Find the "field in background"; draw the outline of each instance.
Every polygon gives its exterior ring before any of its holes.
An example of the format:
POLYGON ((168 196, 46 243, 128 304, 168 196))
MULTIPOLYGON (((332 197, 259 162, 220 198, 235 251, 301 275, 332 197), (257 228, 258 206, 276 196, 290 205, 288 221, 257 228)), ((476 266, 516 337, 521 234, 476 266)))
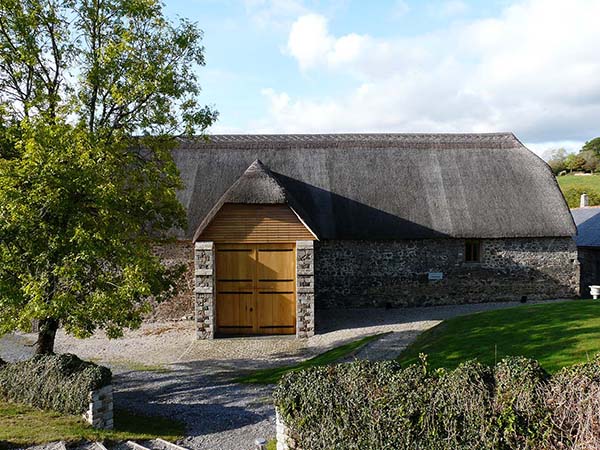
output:
POLYGON ((590 202, 590 206, 596 206, 600 205, 600 174, 594 174, 592 175, 584 175, 580 176, 574 175, 566 175, 557 177, 558 183, 571 209, 579 206, 579 200, 582 193, 588 194, 590 202))

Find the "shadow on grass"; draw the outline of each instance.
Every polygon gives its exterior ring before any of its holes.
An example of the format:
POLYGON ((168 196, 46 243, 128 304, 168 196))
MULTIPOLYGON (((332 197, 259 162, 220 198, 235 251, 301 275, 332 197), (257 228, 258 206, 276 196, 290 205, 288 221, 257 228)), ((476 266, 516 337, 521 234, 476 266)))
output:
POLYGON ((165 437, 174 440, 181 438, 185 433, 185 427, 183 423, 171 418, 156 416, 148 416, 142 415, 125 410, 115 410, 114 414, 115 432, 129 434, 133 436, 141 436, 146 435, 154 437, 165 437))
POLYGON ((483 363, 491 365, 506 356, 520 355, 538 360, 545 369, 552 373, 563 367, 587 360, 600 351, 600 302, 591 300, 571 300, 571 301, 534 305, 479 313, 450 319, 420 335, 398 358, 403 365, 417 363, 419 353, 428 353, 428 361, 432 368, 443 367, 450 369, 469 359, 477 359, 483 363))

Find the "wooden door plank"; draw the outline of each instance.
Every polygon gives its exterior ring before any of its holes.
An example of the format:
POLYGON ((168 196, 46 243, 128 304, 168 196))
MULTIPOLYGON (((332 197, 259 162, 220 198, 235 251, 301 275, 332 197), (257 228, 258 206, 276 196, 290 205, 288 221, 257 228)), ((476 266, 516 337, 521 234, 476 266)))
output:
POLYGON ((255 273, 254 246, 239 244, 228 244, 216 246, 217 311, 217 329, 220 334, 252 334, 255 328, 253 312, 254 308, 254 279, 255 273))
POLYGON ((257 287, 258 297, 258 310, 259 334, 295 334, 295 248, 294 244, 285 244, 263 244, 258 246, 257 260, 258 274, 258 283, 257 287), (294 306, 290 308, 290 302, 294 306))
POLYGON ((217 244, 216 250, 217 288, 217 331, 222 334, 295 334, 296 311, 295 272, 295 245, 288 243, 278 243, 250 244, 246 243, 230 244, 217 244))

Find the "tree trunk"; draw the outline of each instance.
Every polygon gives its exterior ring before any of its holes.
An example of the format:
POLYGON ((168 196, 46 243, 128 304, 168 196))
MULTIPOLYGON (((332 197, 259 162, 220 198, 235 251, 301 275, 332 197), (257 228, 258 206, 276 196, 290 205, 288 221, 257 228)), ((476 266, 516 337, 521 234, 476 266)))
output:
POLYGON ((47 318, 39 321, 39 326, 38 339, 36 343, 35 350, 35 354, 40 355, 54 354, 54 345, 56 333, 59 323, 57 319, 51 318, 47 318))

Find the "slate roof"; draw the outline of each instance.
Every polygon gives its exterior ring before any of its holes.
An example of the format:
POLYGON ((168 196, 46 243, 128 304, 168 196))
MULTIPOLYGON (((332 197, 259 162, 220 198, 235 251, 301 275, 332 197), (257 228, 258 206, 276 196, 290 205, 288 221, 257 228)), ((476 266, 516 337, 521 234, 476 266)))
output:
POLYGON ((275 200, 288 196, 301 207, 319 239, 413 239, 439 237, 487 238, 572 236, 576 233, 573 219, 549 167, 510 133, 486 134, 339 134, 317 135, 213 135, 209 139, 182 139, 173 154, 186 187, 179 195, 188 212, 189 225, 182 237, 191 238, 198 227, 223 199, 252 203, 275 200), (249 179, 260 180, 265 174, 244 174, 256 160, 262 161, 263 172, 270 174, 258 184, 248 183, 249 179), (238 186, 227 194, 236 182, 238 186))
POLYGON ((577 227, 576 245, 579 247, 600 247, 600 207, 586 207, 573 209, 571 211, 577 227))

